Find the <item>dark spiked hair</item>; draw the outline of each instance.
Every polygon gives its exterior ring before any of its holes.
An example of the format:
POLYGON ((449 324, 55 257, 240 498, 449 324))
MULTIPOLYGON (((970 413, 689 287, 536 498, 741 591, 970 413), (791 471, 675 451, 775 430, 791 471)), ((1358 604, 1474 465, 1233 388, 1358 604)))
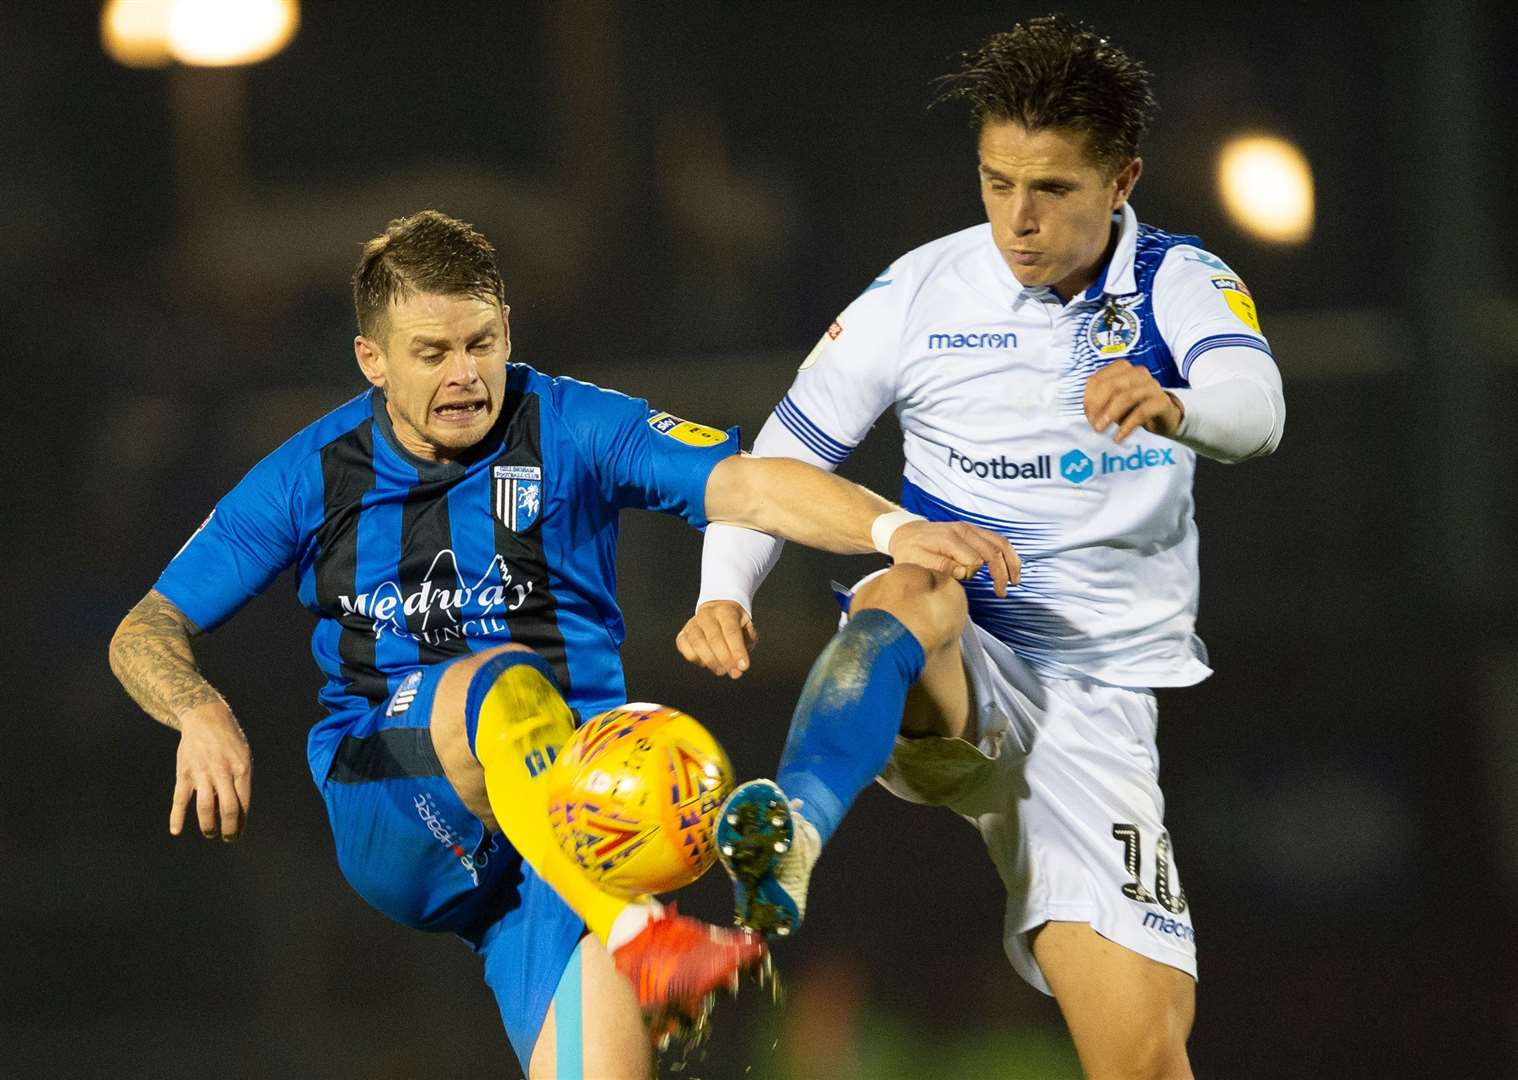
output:
POLYGON ((492 297, 504 306, 504 286, 495 262, 495 250, 488 240, 470 225, 430 208, 389 222, 384 233, 366 242, 352 279, 355 310, 360 333, 371 338, 382 335, 390 302, 419 292, 475 297, 485 301, 492 297))
POLYGON ((965 101, 971 105, 977 132, 989 121, 1012 121, 1031 131, 1059 128, 1086 134, 1089 157, 1099 166, 1114 171, 1138 155, 1138 145, 1157 109, 1150 87, 1150 75, 1143 65, 1086 26, 1056 15, 1032 19, 991 37, 980 47, 963 55, 960 70, 939 80, 939 94, 934 103, 965 101))

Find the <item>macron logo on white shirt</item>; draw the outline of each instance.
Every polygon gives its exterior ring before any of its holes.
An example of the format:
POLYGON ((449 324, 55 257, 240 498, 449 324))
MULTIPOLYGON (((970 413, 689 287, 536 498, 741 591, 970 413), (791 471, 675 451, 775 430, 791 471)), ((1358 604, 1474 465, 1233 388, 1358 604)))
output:
POLYGON ((1011 331, 961 333, 949 332, 929 332, 928 337, 928 350, 933 351, 942 351, 964 349, 1014 349, 1018 347, 1018 339, 1016 334, 1011 331))

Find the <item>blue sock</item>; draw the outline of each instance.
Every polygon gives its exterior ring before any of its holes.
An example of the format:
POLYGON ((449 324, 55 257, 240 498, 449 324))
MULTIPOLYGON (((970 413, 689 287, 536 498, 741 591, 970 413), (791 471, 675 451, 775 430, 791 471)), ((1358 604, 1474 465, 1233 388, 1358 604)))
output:
POLYGON ((802 799, 804 817, 816 827, 825 844, 857 796, 884 767, 893 750, 908 690, 920 678, 926 660, 920 643, 893 614, 877 609, 867 609, 855 615, 824 649, 811 670, 795 711, 776 780, 788 797, 802 799))

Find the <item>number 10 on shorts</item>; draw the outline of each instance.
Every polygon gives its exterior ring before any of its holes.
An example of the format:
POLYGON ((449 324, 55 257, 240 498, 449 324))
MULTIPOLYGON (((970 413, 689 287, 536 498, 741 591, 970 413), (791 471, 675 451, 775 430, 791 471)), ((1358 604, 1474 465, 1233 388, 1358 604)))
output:
POLYGON ((1146 889, 1142 880, 1142 860, 1138 827, 1130 823, 1115 823, 1112 828, 1112 836, 1124 844, 1124 858, 1127 871, 1132 880, 1121 887, 1126 898, 1142 903, 1156 903, 1175 916, 1186 911, 1187 903, 1183 889, 1171 881, 1170 841, 1167 832, 1162 832, 1155 844, 1155 859, 1156 863, 1153 895, 1146 889))

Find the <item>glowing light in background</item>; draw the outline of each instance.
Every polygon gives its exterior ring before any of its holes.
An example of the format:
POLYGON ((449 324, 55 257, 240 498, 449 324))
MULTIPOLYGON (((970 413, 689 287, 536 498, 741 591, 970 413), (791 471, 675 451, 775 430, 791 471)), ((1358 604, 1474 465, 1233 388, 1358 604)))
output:
POLYGON ((1217 175, 1220 193, 1225 210, 1240 229, 1262 241, 1279 244, 1300 244, 1310 237, 1314 225, 1315 202, 1312 173, 1306 158, 1294 144, 1275 136, 1253 135, 1234 137, 1225 144, 1219 156, 1217 175))
POLYGON ((289 43, 298 25, 298 5, 296 0, 177 0, 169 24, 169 44, 172 55, 183 63, 204 66, 225 66, 255 63, 276 54, 289 43))
POLYGON ((290 42, 299 24, 299 0, 109 0, 102 10, 102 43, 107 53, 122 64, 135 67, 165 66, 171 59, 192 66, 227 66, 253 64, 277 53, 290 42))
POLYGON ((101 34, 102 46, 106 53, 119 63, 129 67, 144 68, 167 66, 171 60, 168 41, 169 21, 177 0, 111 0, 101 10, 101 34))

